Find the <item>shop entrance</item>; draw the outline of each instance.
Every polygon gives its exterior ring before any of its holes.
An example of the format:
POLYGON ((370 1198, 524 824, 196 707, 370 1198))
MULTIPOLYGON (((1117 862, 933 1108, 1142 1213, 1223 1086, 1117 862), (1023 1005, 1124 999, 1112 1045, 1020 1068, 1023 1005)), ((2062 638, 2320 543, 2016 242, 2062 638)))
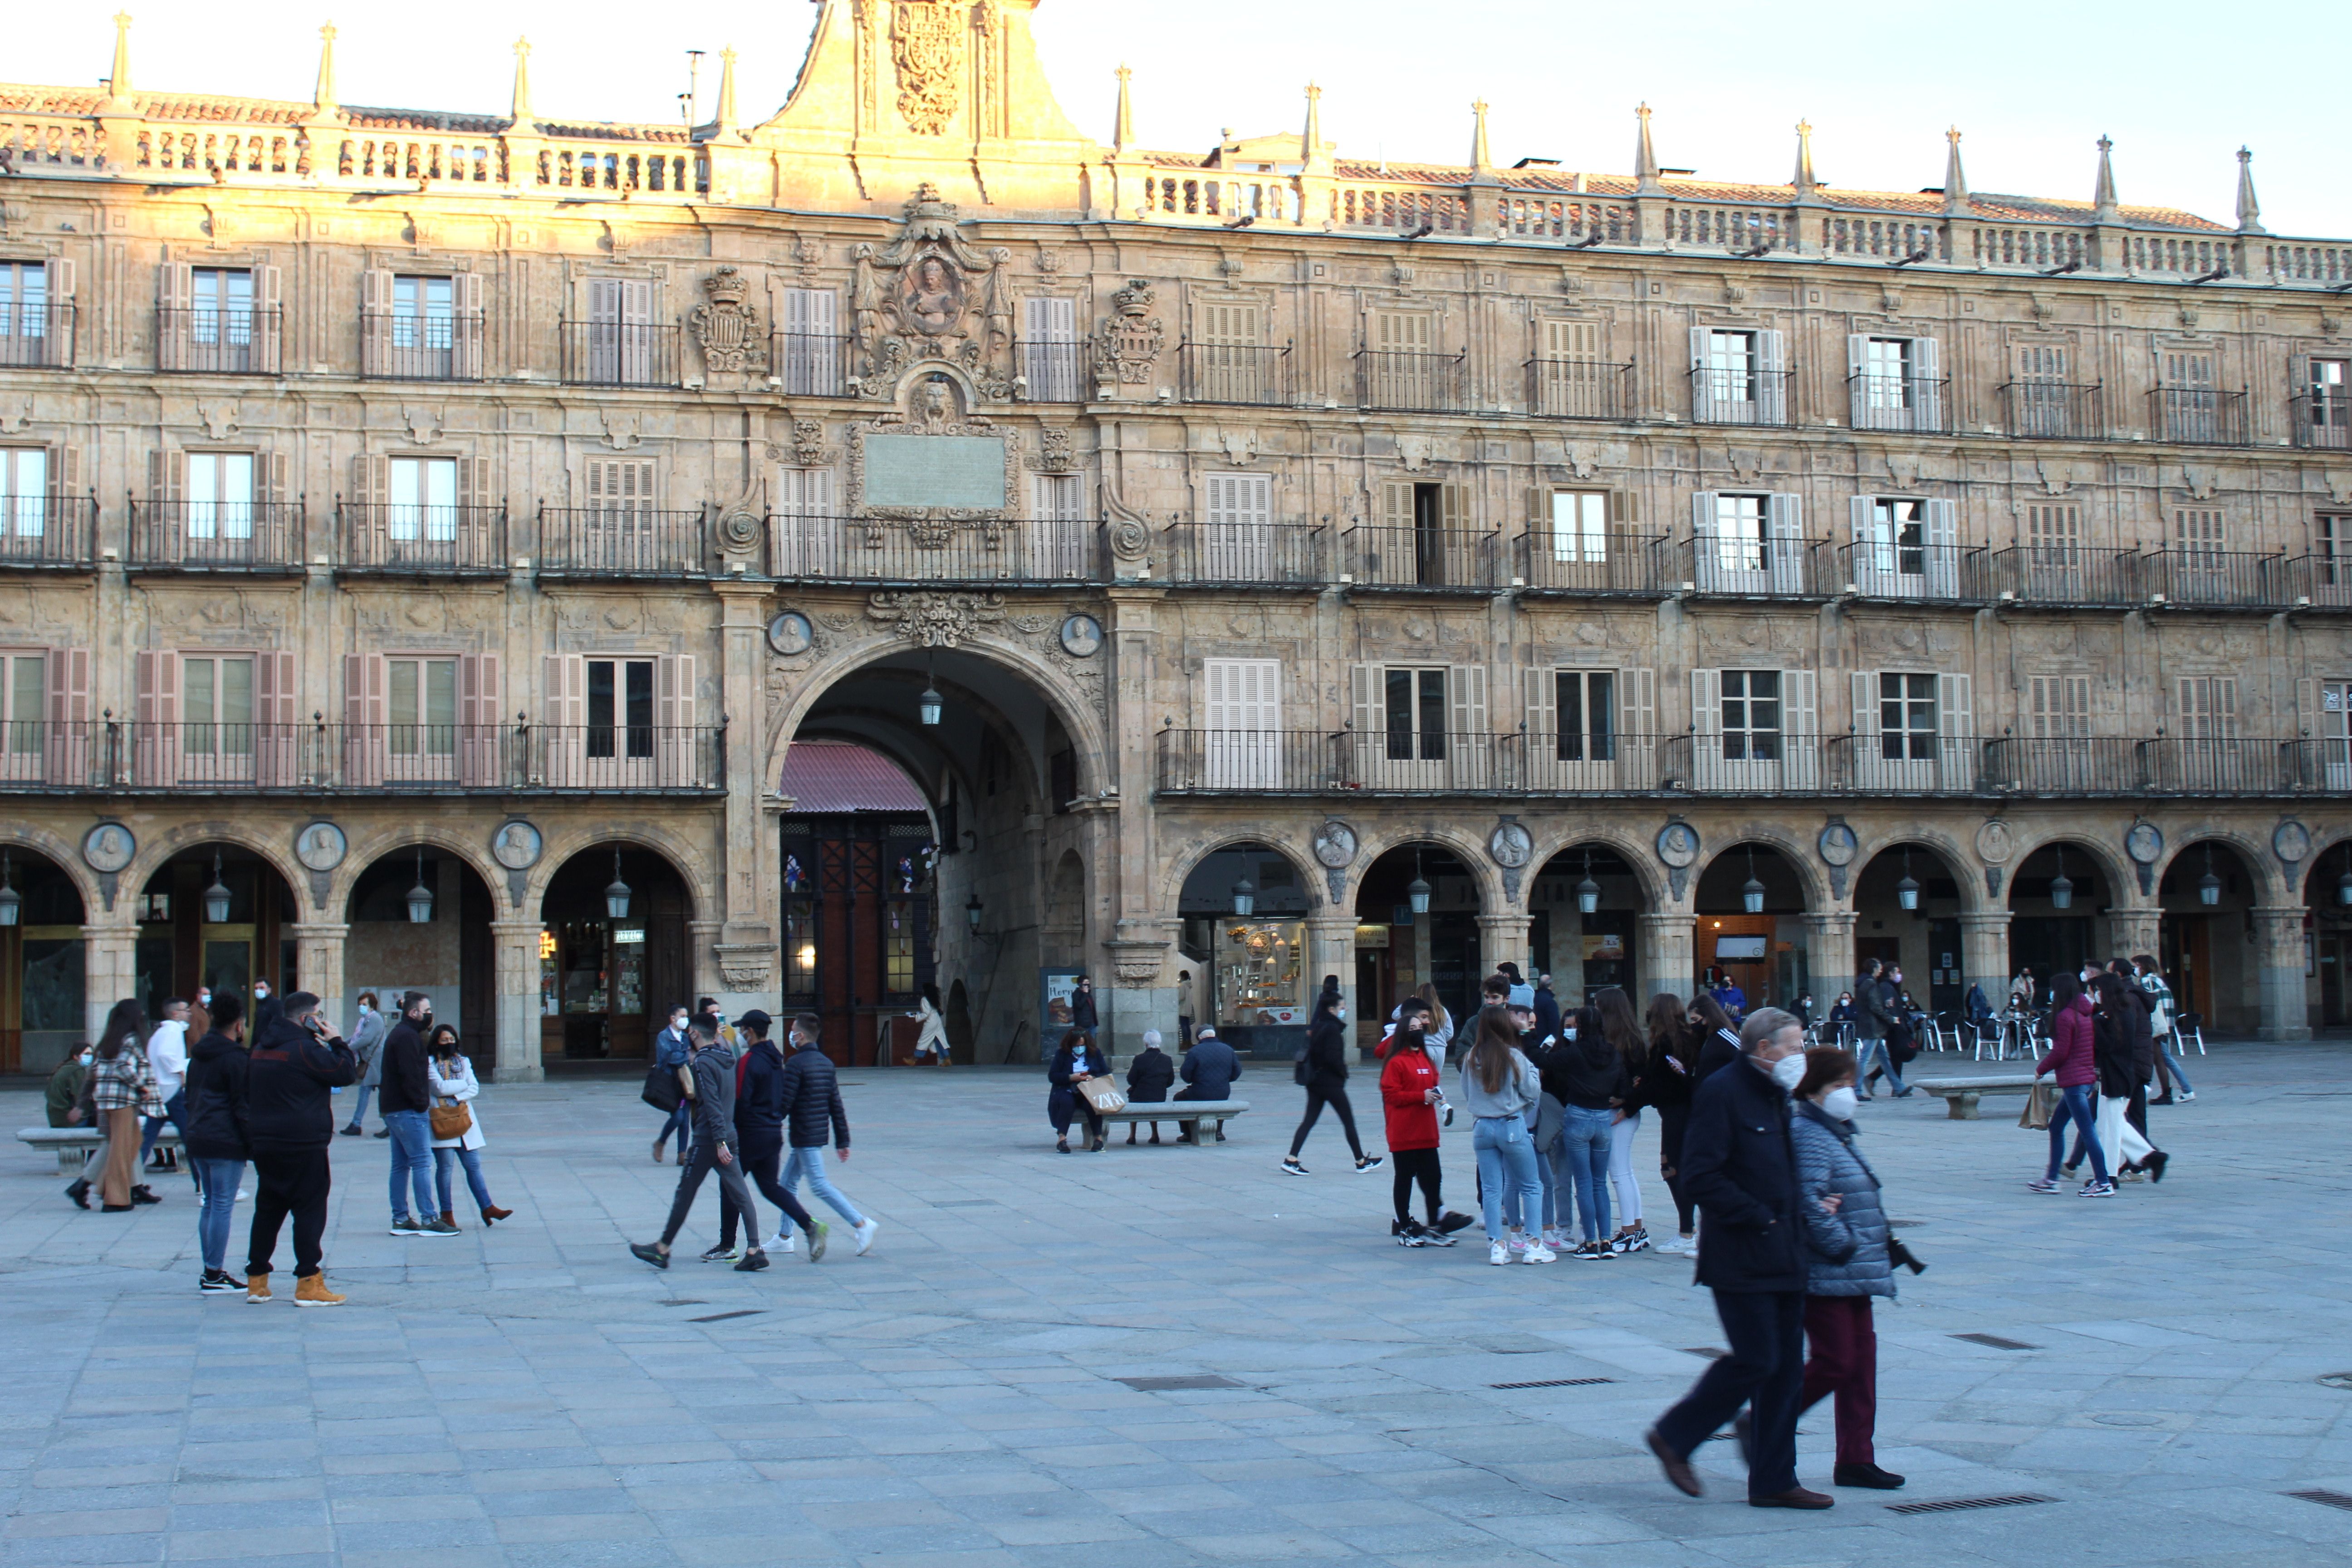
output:
POLYGON ((279 995, 296 988, 296 944, 289 931, 298 915, 292 890, 274 868, 250 852, 223 844, 184 850, 157 869, 137 896, 135 910, 140 928, 134 952, 136 990, 152 1018, 170 998, 193 998, 202 988, 250 1004, 253 983, 266 979, 279 995))
POLYGON ((1309 900, 1301 872, 1286 855, 1261 842, 1222 848, 1202 858, 1188 876, 1179 897, 1184 931, 1182 966, 1195 974, 1193 1025, 1210 1024, 1243 1055, 1287 1058, 1305 1044, 1310 1007, 1322 978, 1310 971, 1306 919, 1309 900))
POLYGON ((693 1005, 686 940, 690 904, 683 880, 666 858, 652 851, 608 843, 580 852, 558 870, 542 901, 541 951, 541 1054, 546 1068, 612 1059, 644 1060, 672 1005, 693 1005))
POLYGON ((20 898, 14 924, 0 926, 0 1073, 52 1071, 87 1035, 83 905, 72 880, 53 863, 37 854, 11 850, 0 873, 0 879, 20 898))

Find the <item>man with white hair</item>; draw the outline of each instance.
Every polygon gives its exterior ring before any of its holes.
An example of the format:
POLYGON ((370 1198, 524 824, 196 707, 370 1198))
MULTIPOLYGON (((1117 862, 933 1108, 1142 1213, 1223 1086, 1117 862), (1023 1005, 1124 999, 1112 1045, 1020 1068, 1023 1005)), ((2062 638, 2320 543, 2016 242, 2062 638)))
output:
MULTIPOLYGON (((1127 1079, 1129 1101, 1132 1104, 1166 1102, 1176 1078, 1176 1065, 1162 1049, 1162 1035, 1156 1029, 1146 1029, 1140 1037, 1144 1048, 1131 1062, 1127 1079)), ((1161 1142, 1156 1121, 1150 1124, 1150 1144, 1161 1142)), ((1137 1143, 1137 1124, 1130 1122, 1128 1144, 1137 1143)))

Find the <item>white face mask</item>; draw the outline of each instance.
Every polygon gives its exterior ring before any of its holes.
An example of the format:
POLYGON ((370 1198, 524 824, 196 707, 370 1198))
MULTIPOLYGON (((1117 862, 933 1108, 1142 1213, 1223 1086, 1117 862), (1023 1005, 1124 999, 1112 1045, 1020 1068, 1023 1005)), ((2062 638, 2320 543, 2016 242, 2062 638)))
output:
POLYGON ((1772 1064, 1769 1070, 1773 1079, 1784 1091, 1792 1092, 1801 1081, 1807 1069, 1807 1063, 1803 1053, 1800 1052, 1780 1058, 1772 1064))
POLYGON ((1821 1109, 1832 1118, 1842 1121, 1852 1121, 1858 1104, 1857 1091, 1852 1087, 1845 1086, 1833 1089, 1826 1092, 1820 1100, 1821 1109))

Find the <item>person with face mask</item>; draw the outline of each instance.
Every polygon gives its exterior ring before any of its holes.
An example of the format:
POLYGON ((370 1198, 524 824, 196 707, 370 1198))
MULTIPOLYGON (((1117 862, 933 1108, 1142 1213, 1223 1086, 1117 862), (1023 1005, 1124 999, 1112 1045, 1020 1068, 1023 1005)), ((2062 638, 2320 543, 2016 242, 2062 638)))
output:
POLYGON ((1376 1170, 1385 1163, 1383 1157, 1364 1152, 1344 1086, 1347 1077, 1344 994, 1335 989, 1319 994, 1297 1079, 1307 1089, 1306 1110, 1280 1168, 1288 1174, 1308 1174, 1297 1156, 1327 1103, 1336 1111, 1360 1173, 1376 1170))
POLYGON ((1880 1183, 1855 1146, 1856 1060, 1843 1049, 1825 1047, 1805 1053, 1805 1074, 1795 1091, 1791 1128, 1806 1246, 1805 1330, 1811 1349, 1799 1401, 1800 1415, 1825 1396, 1834 1395, 1836 1457, 1832 1479, 1836 1486, 1895 1490, 1905 1479, 1879 1468, 1874 1460, 1876 1348, 1872 1298, 1895 1296, 1891 1234, 1879 1194, 1880 1183))
MULTIPOLYGON (((360 1136, 371 1095, 381 1089, 380 1054, 387 1032, 376 993, 362 992, 357 1000, 357 1018, 349 1042, 355 1057, 362 1062, 363 1072, 350 1121, 341 1129, 342 1135, 360 1136)), ((387 1137, 389 1131, 379 1131, 377 1137, 387 1137)))
MULTIPOLYGON (((681 1005, 671 1008, 668 1026, 656 1037, 654 1047, 656 1064, 675 1072, 687 1068, 689 1058, 688 1037, 688 1010, 681 1005)), ((688 1163, 691 1127, 691 1103, 683 1098, 677 1108, 667 1115, 652 1147, 653 1163, 663 1163, 665 1147, 674 1133, 677 1138, 676 1163, 681 1166, 688 1163)))
POLYGON ((1748 1467, 1748 1494, 1750 1506, 1817 1510, 1834 1506, 1832 1497, 1801 1487, 1796 1475, 1796 1426, 1802 1379, 1806 1271, 1790 1096, 1806 1076, 1801 1025, 1785 1010, 1763 1006, 1748 1015, 1739 1030, 1740 1057, 1703 1079, 1695 1092, 1680 1163, 1685 1188, 1702 1210, 1696 1281, 1710 1288, 1730 1351, 1709 1364, 1687 1395, 1660 1418, 1645 1437, 1671 1486, 1694 1498, 1704 1490, 1689 1457, 1745 1405, 1748 1410, 1738 1427, 1748 1467))
POLYGON ((460 1235, 455 1225, 441 1220, 434 1186, 429 1110, 432 1101, 425 1040, 431 1030, 433 1007, 429 994, 413 990, 404 994, 401 1018, 388 1031, 382 1049, 380 1112, 391 1133, 390 1190, 391 1234, 401 1237, 460 1235))

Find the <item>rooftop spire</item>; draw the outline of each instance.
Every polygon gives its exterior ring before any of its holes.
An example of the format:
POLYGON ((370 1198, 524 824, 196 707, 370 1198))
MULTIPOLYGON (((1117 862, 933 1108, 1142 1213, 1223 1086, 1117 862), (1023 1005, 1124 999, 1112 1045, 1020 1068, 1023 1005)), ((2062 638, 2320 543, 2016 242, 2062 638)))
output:
POLYGON ((1118 90, 1112 146, 1116 150, 1127 150, 1134 144, 1134 135, 1130 91, 1132 69, 1123 62, 1117 68, 1118 90))
POLYGON ((1489 150, 1486 119, 1489 104, 1481 99, 1473 102, 1474 130, 1471 166, 1474 176, 1491 174, 1493 166, 1489 150))
POLYGON ((1307 107, 1305 124, 1302 139, 1302 164, 1307 171, 1314 173, 1328 173, 1329 163, 1325 153, 1320 126, 1319 106, 1322 90, 1318 83, 1310 82, 1306 87, 1307 107))
POLYGON ((1965 215, 1971 211, 1960 152, 1961 133, 1956 126, 1948 130, 1948 155, 1944 191, 1946 213, 1957 216, 1965 215))
POLYGON ((2242 145, 2237 153, 2239 171, 2236 206, 2237 226, 2240 233, 2259 234, 2265 232, 2260 221, 2260 210, 2251 173, 2251 149, 2242 145))
POLYGON ((531 47, 527 38, 519 37, 513 47, 516 60, 510 121, 513 125, 527 127, 532 121, 528 60, 531 47))
POLYGON ((729 133, 738 130, 735 91, 736 52, 730 45, 720 51, 721 75, 714 117, 714 128, 717 132, 729 133))
POLYGON ((2112 140, 2103 134, 2096 143, 2099 153, 2099 158, 2094 200, 2096 217, 2112 220, 2116 215, 2118 205, 2111 161, 2112 140))
POLYGON ((321 50, 314 97, 314 106, 320 110, 333 109, 338 103, 335 81, 333 48, 338 29, 330 22, 320 27, 321 50))
POLYGON ((1809 121, 1801 120, 1795 126, 1798 142, 1793 184, 1799 195, 1809 195, 1817 184, 1810 140, 1812 128, 1809 121))
POLYGON ((1654 193, 1661 189, 1658 162, 1654 149, 1651 125, 1652 110, 1644 101, 1635 110, 1638 122, 1637 148, 1634 171, 1639 193, 1654 193))
POLYGON ((132 84, 129 37, 132 17, 126 12, 118 12, 113 18, 116 34, 109 81, 109 97, 118 104, 129 105, 132 93, 132 84))

